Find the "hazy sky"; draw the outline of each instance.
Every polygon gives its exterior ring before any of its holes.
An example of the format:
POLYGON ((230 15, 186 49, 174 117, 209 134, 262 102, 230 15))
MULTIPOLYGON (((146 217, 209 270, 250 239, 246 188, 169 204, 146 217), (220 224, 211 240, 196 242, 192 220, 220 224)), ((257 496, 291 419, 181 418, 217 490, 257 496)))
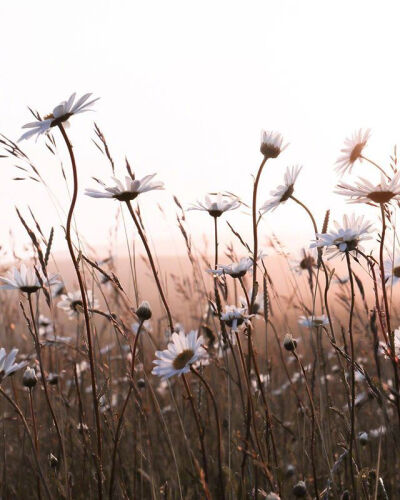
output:
MULTIPOLYGON (((296 187, 297 197, 308 203, 320 222, 327 207, 338 217, 346 210, 361 212, 365 207, 346 207, 338 196, 331 194, 338 177, 332 168, 345 138, 360 126, 374 129, 368 150, 371 157, 385 164, 399 135, 399 36, 400 6, 399 2, 295 0, 263 1, 82 1, 56 2, 52 1, 0 3, 2 55, 0 97, 0 131, 10 138, 18 139, 23 124, 31 120, 27 105, 45 114, 75 91, 81 94, 89 92, 101 97, 93 112, 72 118, 70 132, 78 159, 81 187, 78 209, 78 227, 93 246, 104 246, 116 212, 117 202, 84 198, 83 191, 93 175, 108 180, 110 169, 93 144, 93 119, 102 127, 121 173, 126 154, 139 177, 156 171, 168 190, 144 195, 141 204, 147 228, 163 252, 174 252, 174 206, 170 196, 175 193, 185 206, 210 191, 228 190, 251 202, 252 176, 260 163, 259 142, 261 128, 279 130, 291 145, 279 159, 269 162, 261 180, 259 203, 268 199, 269 191, 281 183, 287 165, 305 165, 296 187), (169 215, 167 223, 156 207, 159 202, 169 215)), ((47 231, 54 225, 57 234, 55 249, 65 249, 59 217, 44 189, 31 181, 15 182, 13 162, 1 159, 0 182, 1 225, 0 242, 7 246, 9 228, 27 241, 14 213, 15 204, 25 213, 29 204, 47 231)), ((263 236, 273 230, 290 246, 307 245, 312 235, 308 219, 292 202, 265 217, 261 227, 263 236)), ((64 209, 68 206, 68 194, 56 159, 44 149, 44 139, 21 144, 51 186, 64 209)), ((198 241, 211 230, 211 218, 202 213, 188 212, 188 223, 198 241)), ((249 217, 243 213, 227 216, 234 226, 249 234, 249 217)), ((354 171, 378 179, 372 168, 362 163, 354 171)), ((60 140, 60 150, 66 172, 70 173, 68 160, 60 140)), ((177 235, 176 246, 183 248, 177 235)))

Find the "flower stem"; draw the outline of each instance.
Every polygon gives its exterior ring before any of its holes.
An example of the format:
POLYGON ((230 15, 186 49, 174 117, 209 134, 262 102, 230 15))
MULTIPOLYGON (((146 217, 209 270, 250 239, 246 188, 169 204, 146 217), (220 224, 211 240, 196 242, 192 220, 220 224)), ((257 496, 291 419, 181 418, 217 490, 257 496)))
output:
POLYGON ((31 433, 27 422, 21 410, 17 404, 10 398, 4 390, 0 386, 0 393, 10 404, 15 410, 18 414, 24 426, 32 446, 34 457, 38 470, 41 479, 48 498, 51 499, 53 498, 51 494, 43 473, 40 463, 34 440, 31 433))
POLYGON ((380 167, 377 163, 362 155, 360 155, 360 158, 363 159, 371 164, 377 168, 381 173, 385 175, 386 178, 390 180, 390 178, 388 174, 384 171, 382 167, 380 167))
POLYGON ((205 387, 212 401, 213 406, 215 415, 217 430, 218 461, 219 480, 220 494, 219 498, 223 500, 225 499, 224 488, 223 472, 222 465, 222 443, 221 428, 218 410, 217 404, 213 392, 211 388, 203 376, 191 365, 191 370, 201 381, 205 387))
POLYGON ((100 416, 99 409, 95 373, 95 364, 92 340, 91 328, 86 293, 82 276, 79 268, 79 264, 75 254, 74 248, 71 237, 71 229, 72 219, 77 199, 78 191, 78 179, 76 162, 72 145, 61 122, 58 126, 68 150, 71 162, 73 177, 73 193, 70 206, 68 213, 66 227, 66 239, 70 255, 78 281, 81 295, 87 338, 89 361, 90 367, 93 407, 95 415, 97 439, 97 461, 96 459, 98 495, 99 500, 103 499, 102 476, 102 442, 100 416))
POLYGON ((167 301, 162 287, 150 248, 148 244, 147 239, 137 218, 134 212, 130 201, 127 201, 126 204, 128 208, 130 214, 133 220, 138 232, 146 251, 156 284, 167 315, 168 320, 171 333, 174 331, 173 321, 170 309, 167 301))

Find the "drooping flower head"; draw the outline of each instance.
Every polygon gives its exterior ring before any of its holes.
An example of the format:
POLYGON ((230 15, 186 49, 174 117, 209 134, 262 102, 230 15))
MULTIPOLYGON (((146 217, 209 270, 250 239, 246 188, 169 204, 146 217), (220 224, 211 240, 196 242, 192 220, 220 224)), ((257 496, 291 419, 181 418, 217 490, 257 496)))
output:
POLYGON ((186 335, 183 331, 178 333, 174 332, 172 335, 171 340, 166 349, 162 351, 156 351, 155 355, 158 358, 152 362, 156 365, 153 369, 152 374, 160 376, 163 380, 176 375, 180 375, 188 372, 193 364, 199 360, 207 356, 207 352, 202 346, 204 339, 198 332, 193 330, 186 335))
POLYGON ((20 137, 19 141, 30 138, 35 135, 39 136, 48 132, 51 128, 67 122, 72 116, 83 112, 90 111, 90 106, 100 98, 89 100, 92 94, 90 93, 84 95, 75 102, 76 93, 73 93, 67 101, 64 101, 54 108, 52 113, 46 116, 42 119, 39 118, 35 121, 26 124, 22 127, 30 129, 20 137))
POLYGON ((134 200, 138 195, 147 191, 164 189, 164 184, 160 181, 152 182, 152 180, 156 174, 152 174, 144 177, 139 180, 126 175, 125 180, 125 186, 120 180, 115 177, 112 178, 115 184, 114 186, 108 187, 101 181, 97 179, 94 179, 103 187, 102 191, 94 189, 85 189, 85 195, 95 198, 104 198, 115 199, 126 202, 134 200))
MULTIPOLYGON (((77 317, 83 310, 83 306, 81 293, 78 289, 78 291, 70 292, 66 294, 61 295, 61 301, 57 305, 57 307, 65 311, 70 319, 77 317)), ((94 298, 92 292, 88 289, 87 294, 88 307, 91 309, 98 309, 99 305, 98 301, 94 298)))
POLYGON ((220 193, 214 195, 206 195, 204 201, 199 201, 196 203, 191 205, 187 210, 194 210, 207 211, 209 215, 215 218, 219 217, 225 212, 231 210, 237 209, 241 204, 239 200, 228 196, 224 196, 220 193))
POLYGON ((345 147, 341 150, 342 156, 340 156, 336 162, 336 171, 342 175, 348 171, 350 173, 355 162, 358 160, 362 161, 362 152, 368 141, 371 133, 370 129, 366 129, 365 131, 361 130, 354 132, 351 138, 346 138, 345 143, 345 147))
POLYGON ((58 276, 52 275, 46 278, 38 273, 36 269, 31 267, 27 268, 25 264, 21 264, 19 271, 15 266, 11 271, 9 271, 6 277, 0 277, 0 280, 5 284, 0 285, 0 289, 15 290, 19 290, 24 293, 30 294, 36 292, 42 288, 42 284, 47 284, 51 286, 58 283, 58 276), (40 281, 39 276, 41 277, 42 282, 40 281))
POLYGON ((361 250, 360 242, 366 240, 371 239, 370 233, 372 229, 372 224, 364 219, 364 215, 356 217, 353 213, 349 218, 346 214, 343 218, 343 222, 341 225, 335 221, 334 224, 336 229, 332 230, 328 233, 320 233, 316 234, 316 240, 310 244, 310 248, 321 248, 326 247, 328 252, 332 253, 332 257, 342 252, 349 252, 361 250))
POLYGON ((362 178, 361 177, 355 186, 345 183, 338 184, 337 188, 335 192, 349 198, 348 203, 355 203, 380 204, 389 203, 392 199, 399 200, 400 198, 400 171, 391 179, 387 180, 383 174, 381 176, 381 181, 379 184, 375 185, 366 179, 362 178))
POLYGON ((263 213, 275 210, 281 203, 285 203, 294 193, 294 185, 300 172, 302 168, 301 166, 294 166, 287 168, 284 178, 284 184, 279 186, 274 190, 270 192, 272 198, 264 203, 260 209, 260 212, 263 213))
POLYGON ((260 151, 267 159, 271 158, 275 158, 279 156, 279 154, 287 148, 288 144, 283 145, 283 138, 281 134, 273 131, 262 130, 261 135, 261 142, 260 151))
POLYGON ((0 348, 0 383, 8 376, 13 374, 18 370, 26 366, 28 363, 25 361, 18 363, 14 363, 16 356, 18 352, 18 349, 12 349, 8 356, 4 348, 0 348))

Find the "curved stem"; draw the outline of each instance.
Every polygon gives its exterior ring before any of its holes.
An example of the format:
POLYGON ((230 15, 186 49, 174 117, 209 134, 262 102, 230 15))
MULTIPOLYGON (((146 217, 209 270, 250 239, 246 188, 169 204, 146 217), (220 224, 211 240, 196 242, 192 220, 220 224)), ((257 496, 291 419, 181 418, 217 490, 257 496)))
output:
POLYGON ((255 299, 255 292, 257 281, 257 267, 258 245, 258 238, 257 215, 257 194, 258 186, 263 168, 268 158, 265 156, 260 164, 254 184, 253 190, 252 207, 252 214, 253 236, 253 283, 252 288, 251 307, 250 314, 253 307, 255 299))
POLYGON ((0 393, 10 404, 15 410, 18 414, 25 428, 27 434, 30 440, 33 451, 34 456, 38 471, 43 484, 44 488, 49 499, 53 499, 51 494, 48 486, 45 479, 43 472, 41 468, 39 459, 35 444, 27 422, 21 410, 17 404, 10 398, 4 390, 0 386, 0 393))
POLYGON ((191 365, 191 370, 201 381, 205 387, 212 401, 213 406, 215 415, 217 430, 217 435, 218 457, 218 462, 220 494, 220 498, 223 500, 225 499, 224 488, 223 472, 222 465, 222 441, 220 421, 219 416, 217 404, 212 389, 202 375, 191 365))
POLYGON ((385 175, 386 178, 390 180, 390 176, 384 171, 382 167, 380 167, 377 163, 362 155, 360 155, 360 158, 363 159, 371 164, 377 168, 381 173, 385 175))
POLYGON ((134 212, 130 201, 127 201, 126 204, 128 208, 130 214, 134 222, 138 232, 146 251, 156 284, 167 315, 168 320, 171 333, 174 331, 173 321, 170 309, 167 301, 160 281, 158 275, 149 245, 148 244, 147 239, 137 218, 134 212))
POLYGON ((66 227, 66 239, 70 255, 75 271, 78 280, 84 314, 85 326, 87 336, 88 352, 90 368, 93 407, 95 415, 97 439, 97 458, 96 462, 97 474, 98 492, 99 500, 103 498, 102 485, 102 442, 100 418, 95 375, 95 365, 90 321, 87 298, 83 280, 79 267, 78 261, 76 257, 71 237, 71 231, 72 219, 77 199, 78 191, 78 179, 76 163, 72 145, 62 124, 58 125, 68 150, 71 162, 73 177, 73 193, 70 206, 68 213, 66 227))
POLYGON ((143 321, 141 320, 136 334, 132 351, 132 356, 130 372, 130 386, 119 417, 115 434, 114 440, 114 444, 112 456, 112 462, 110 478, 109 493, 110 500, 113 496, 113 490, 115 474, 115 470, 117 453, 120 436, 122 429, 124 416, 131 394, 133 390, 134 378, 134 372, 136 353, 139 338, 143 325, 143 321))

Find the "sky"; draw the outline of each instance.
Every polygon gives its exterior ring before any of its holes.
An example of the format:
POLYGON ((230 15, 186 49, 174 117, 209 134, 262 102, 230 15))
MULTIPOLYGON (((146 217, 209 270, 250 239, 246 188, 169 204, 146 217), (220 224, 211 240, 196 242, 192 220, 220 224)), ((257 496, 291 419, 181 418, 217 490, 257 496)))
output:
MULTIPOLYGON (((398 139, 400 113, 398 35, 400 4, 395 1, 349 1, 323 2, 319 0, 241 1, 79 1, 71 0, 66 4, 45 0, 38 2, 24 1, 0 3, 2 60, 0 68, 0 132, 13 140, 20 138, 22 125, 32 120, 27 105, 45 115, 74 91, 81 95, 89 91, 101 98, 94 106, 95 112, 72 117, 69 132, 77 158, 80 183, 76 220, 79 230, 89 244, 103 253, 116 215, 118 202, 85 198, 83 188, 94 187, 92 176, 108 181, 111 172, 108 164, 92 143, 94 120, 105 134, 120 174, 124 174, 124 160, 126 156, 138 177, 157 172, 167 190, 147 193, 139 200, 146 228, 159 253, 172 254, 185 251, 176 227, 173 194, 186 206, 210 191, 231 191, 250 204, 253 179, 262 158, 259 151, 261 129, 280 131, 290 145, 280 157, 267 163, 260 183, 259 200, 262 204, 282 181, 287 165, 304 165, 294 194, 310 206, 320 225, 328 208, 334 219, 353 211, 375 218, 374 208, 347 206, 333 190, 339 178, 333 168, 345 138, 361 127, 374 130, 366 154, 385 166, 398 139)), ((59 159, 46 150, 43 138, 20 143, 50 187, 52 195, 34 181, 13 181, 18 173, 10 159, 0 159, 0 245, 10 247, 10 228, 19 246, 29 241, 15 214, 16 205, 26 216, 30 206, 47 234, 54 225, 56 236, 53 249, 60 252, 66 249, 62 230, 69 197, 59 166, 61 160, 70 182, 70 167, 63 143, 58 136, 59 159)), ((260 227, 262 246, 273 232, 291 249, 307 246, 313 235, 309 219, 290 201, 264 217, 260 227)), ((187 212, 187 225, 199 247, 205 237, 212 239, 212 219, 201 212, 187 212)), ((226 225, 227 219, 250 240, 250 218, 245 209, 221 219, 220 234, 225 243, 234 239, 226 225)), ((373 168, 364 163, 355 166, 354 173, 380 180, 373 168)), ((115 244, 124 244, 124 234, 121 230, 115 244)), ((130 238, 132 229, 126 218, 130 238)))

